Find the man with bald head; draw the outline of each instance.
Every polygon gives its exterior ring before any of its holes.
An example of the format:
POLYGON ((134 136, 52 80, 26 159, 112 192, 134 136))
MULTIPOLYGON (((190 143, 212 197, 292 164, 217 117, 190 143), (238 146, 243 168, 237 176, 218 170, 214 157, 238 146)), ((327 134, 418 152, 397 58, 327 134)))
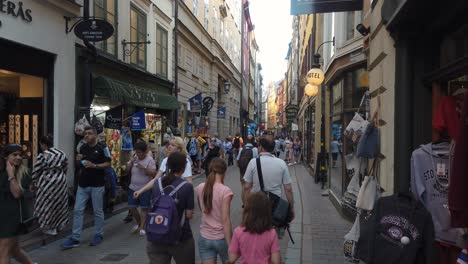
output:
MULTIPOLYGON (((259 157, 264 185, 264 191, 271 192, 281 197, 285 195, 294 213, 294 196, 292 190, 292 183, 287 164, 282 160, 278 158, 273 154, 275 147, 275 142, 272 136, 269 135, 260 137, 258 150, 260 153, 259 157)), ((252 159, 249 163, 243 178, 245 182, 243 188, 244 186, 243 202, 245 203, 250 192, 257 192, 261 191, 258 176, 257 163, 257 159, 252 159)))

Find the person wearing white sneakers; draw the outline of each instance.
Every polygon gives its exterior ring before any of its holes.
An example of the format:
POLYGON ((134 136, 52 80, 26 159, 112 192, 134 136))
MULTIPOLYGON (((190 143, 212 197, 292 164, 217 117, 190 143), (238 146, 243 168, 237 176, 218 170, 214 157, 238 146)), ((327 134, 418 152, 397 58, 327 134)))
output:
POLYGON ((131 170, 131 180, 128 192, 128 205, 130 208, 131 213, 137 224, 133 226, 132 231, 134 233, 139 232, 140 235, 145 235, 145 222, 151 199, 151 192, 145 192, 137 198, 134 198, 134 192, 140 189, 148 183, 156 174, 156 164, 154 160, 151 156, 147 155, 148 151, 148 145, 144 142, 138 142, 135 146, 135 157, 127 163, 127 170, 131 170), (137 211, 140 206, 141 212, 137 211))

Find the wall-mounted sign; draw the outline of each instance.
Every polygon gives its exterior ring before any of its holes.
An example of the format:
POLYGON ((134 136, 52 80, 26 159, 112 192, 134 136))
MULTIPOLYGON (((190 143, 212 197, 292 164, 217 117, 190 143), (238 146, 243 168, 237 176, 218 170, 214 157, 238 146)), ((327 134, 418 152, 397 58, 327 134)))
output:
POLYGON ((104 127, 106 128, 115 129, 120 129, 122 126, 122 106, 118 106, 106 111, 104 127))
POLYGON ((131 122, 130 129, 134 131, 146 130, 145 114, 143 110, 142 110, 136 113, 131 116, 131 122))
POLYGON ((295 105, 289 104, 291 105, 287 105, 285 109, 286 113, 286 117, 289 123, 290 122, 291 122, 297 118, 298 110, 299 112, 299 107, 296 105, 295 105))
MULTIPOLYGON (((27 22, 32 22, 32 11, 23 7, 23 3, 21 1, 19 2, 3 0, 0 0, 0 15, 5 14, 16 18, 20 18, 24 21, 27 22)), ((0 24, 1 26, 1 21, 0 24)))
POLYGON ((291 0, 291 15, 311 14, 318 13, 343 12, 346 11, 355 11, 363 9, 363 0, 291 0))
POLYGON ((92 42, 97 42, 106 40, 111 37, 114 33, 114 27, 110 23, 105 20, 101 19, 88 19, 80 21, 75 27, 74 32, 78 38, 92 42))

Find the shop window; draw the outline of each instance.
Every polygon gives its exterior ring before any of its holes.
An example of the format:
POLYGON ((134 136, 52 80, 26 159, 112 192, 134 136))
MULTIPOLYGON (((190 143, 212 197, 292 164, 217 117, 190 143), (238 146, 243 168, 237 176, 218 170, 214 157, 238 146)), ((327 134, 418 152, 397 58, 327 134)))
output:
POLYGON ((158 24, 156 28, 156 73, 167 78, 168 74, 168 32, 162 27, 158 24))
POLYGON ((24 151, 24 160, 26 160, 31 167, 38 154, 39 150, 38 140, 42 134, 43 128, 43 115, 44 79, 39 77, 9 71, 0 69, 0 148, 8 144, 22 144, 24 151))
MULTIPOLYGON (((147 41, 146 37, 147 33, 146 26, 146 15, 133 6, 131 6, 130 15, 130 42, 143 42, 147 41)), ((146 44, 132 44, 130 50, 132 50, 130 62, 135 65, 142 68, 146 68, 146 44)))
POLYGON ((98 42, 94 43, 96 47, 106 52, 115 56, 117 55, 117 0, 94 0, 94 15, 95 17, 104 19, 114 26, 114 35, 105 41, 98 42))

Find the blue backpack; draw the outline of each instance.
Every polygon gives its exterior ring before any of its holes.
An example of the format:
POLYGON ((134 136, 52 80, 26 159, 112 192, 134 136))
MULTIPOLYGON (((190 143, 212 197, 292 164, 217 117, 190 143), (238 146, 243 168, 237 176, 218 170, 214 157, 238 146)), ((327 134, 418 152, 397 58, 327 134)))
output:
POLYGON ((147 240, 153 242, 170 245, 174 245, 179 242, 182 232, 182 227, 185 222, 185 215, 183 212, 182 216, 179 216, 177 208, 178 199, 176 194, 179 189, 188 182, 184 181, 175 187, 171 185, 169 185, 163 188, 161 179, 160 177, 154 187, 153 194, 154 194, 149 212, 147 217, 146 226, 147 240), (167 189, 173 189, 169 194, 167 189))

